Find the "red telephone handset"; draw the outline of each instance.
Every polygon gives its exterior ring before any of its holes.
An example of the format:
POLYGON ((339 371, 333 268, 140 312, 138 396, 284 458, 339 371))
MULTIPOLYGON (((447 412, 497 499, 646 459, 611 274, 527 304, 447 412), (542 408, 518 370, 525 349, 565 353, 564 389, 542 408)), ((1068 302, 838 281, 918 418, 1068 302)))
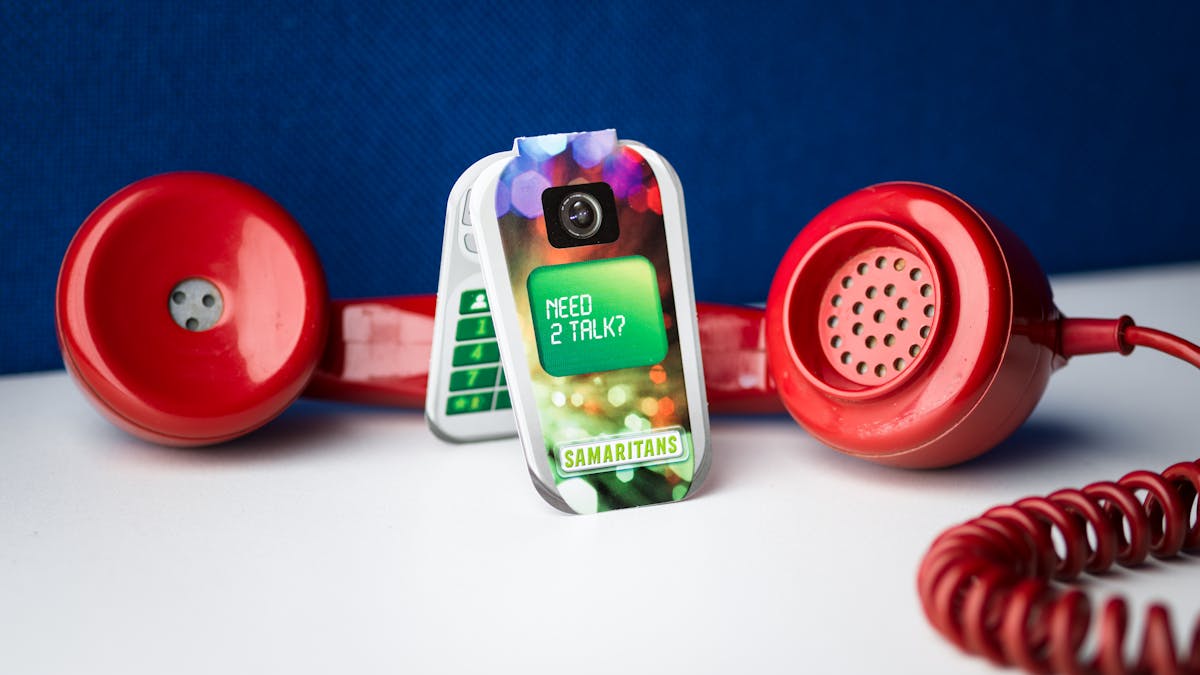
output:
MULTIPOLYGON (((318 257, 302 230, 283 208, 255 188, 225 177, 201 173, 173 173, 140 180, 109 197, 85 220, 68 248, 59 275, 56 305, 57 331, 65 365, 92 403, 118 427, 152 442, 179 446, 216 444, 250 432, 274 418, 299 395, 420 409, 424 403, 436 300, 432 295, 329 302, 318 257)), ((702 347, 710 365, 705 379, 711 407, 718 412, 781 412, 767 369, 760 310, 702 303, 699 309, 702 347)))
MULTIPOLYGON (((944 190, 913 183, 890 183, 855 192, 822 211, 794 240, 775 275, 765 311, 701 304, 699 316, 710 408, 715 412, 787 411, 812 434, 842 452, 899 467, 938 467, 964 461, 994 446, 1028 418, 1054 371, 1076 355, 1151 346, 1200 367, 1200 348, 1175 336, 1137 326, 1129 319, 1067 319, 1054 307, 1048 282, 1029 250, 1000 223, 944 190)), ((139 181, 109 198, 86 220, 67 251, 59 278, 55 319, 66 366, 92 401, 117 425, 145 439, 173 445, 200 445, 228 440, 263 425, 303 392, 320 397, 420 408, 424 399, 435 299, 431 296, 328 302, 318 258, 299 227, 281 207, 249 186, 211 174, 170 174, 139 181)), ((1121 655, 1126 610, 1120 600, 1107 605, 1099 620, 1095 662, 1083 664, 1077 656, 1092 619, 1083 594, 1052 589, 1048 579, 1070 580, 1079 574, 1200 547, 1200 525, 1189 516, 1200 491, 1200 463, 1183 463, 1159 475, 1138 471, 1120 480, 1002 506, 939 537, 922 563, 918 585, 928 618, 960 648, 1038 672, 1200 672, 1200 631, 1186 655, 1176 654, 1164 608, 1151 608, 1139 663, 1127 670, 1121 655), (1051 544, 1054 532, 1066 543, 1062 555, 1051 544)))

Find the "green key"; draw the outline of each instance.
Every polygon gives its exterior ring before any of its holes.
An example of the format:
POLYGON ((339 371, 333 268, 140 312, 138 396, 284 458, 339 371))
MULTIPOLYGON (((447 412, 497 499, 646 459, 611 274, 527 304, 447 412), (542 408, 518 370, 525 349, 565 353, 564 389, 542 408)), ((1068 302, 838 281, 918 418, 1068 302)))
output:
POLYGON ((502 386, 506 384, 506 380, 505 373, 503 369, 501 369, 499 375, 499 382, 498 384, 502 386))
POLYGON ((485 363, 496 363, 499 359, 498 344, 494 341, 456 346, 454 350, 452 360, 452 366, 461 366, 485 363))
POLYGON ((491 392, 466 395, 454 396, 449 398, 447 406, 447 414, 449 415, 485 411, 491 409, 492 397, 491 392))
POLYGON ((495 331, 493 322, 491 316, 486 316, 467 318, 461 319, 458 323, 456 331, 456 340, 460 341, 495 337, 495 331))
POLYGON ((472 290, 464 291, 460 298, 460 303, 459 314, 463 315, 489 311, 489 306, 485 290, 483 289, 472 290))
POLYGON ((498 367, 487 367, 453 371, 451 374, 449 386, 450 391, 457 391, 492 387, 495 383, 498 367))
POLYGON ((498 392, 496 396, 496 403, 495 408, 498 410, 511 408, 511 402, 509 392, 505 389, 498 392))

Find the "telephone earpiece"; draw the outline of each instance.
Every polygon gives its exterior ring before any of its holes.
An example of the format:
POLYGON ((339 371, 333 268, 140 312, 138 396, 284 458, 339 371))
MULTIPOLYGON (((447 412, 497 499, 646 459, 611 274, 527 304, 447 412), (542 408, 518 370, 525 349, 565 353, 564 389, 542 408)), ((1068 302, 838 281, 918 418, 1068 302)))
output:
POLYGON ((864 189, 842 198, 818 214, 796 237, 779 266, 770 291, 765 322, 770 364, 783 402, 795 419, 821 441, 843 452, 877 462, 905 467, 937 467, 964 461, 996 445, 1024 421, 1041 397, 1052 369, 1066 361, 1054 346, 1060 313, 1054 305, 1046 277, 1027 248, 999 222, 946 191, 915 183, 888 183, 864 189))
MULTIPOLYGON (((136 436, 164 445, 193 446, 218 443, 246 434, 274 418, 301 394, 321 398, 420 409, 425 399, 436 299, 433 295, 329 301, 318 256, 297 222, 280 206, 259 190, 232 179, 207 173, 171 173, 140 180, 109 197, 82 224, 68 248, 59 275, 56 302, 57 334, 66 367, 90 401, 113 423, 136 436)), ((701 344, 714 363, 706 380, 711 405, 718 410, 746 412, 781 409, 768 376, 758 309, 701 304, 701 344)))

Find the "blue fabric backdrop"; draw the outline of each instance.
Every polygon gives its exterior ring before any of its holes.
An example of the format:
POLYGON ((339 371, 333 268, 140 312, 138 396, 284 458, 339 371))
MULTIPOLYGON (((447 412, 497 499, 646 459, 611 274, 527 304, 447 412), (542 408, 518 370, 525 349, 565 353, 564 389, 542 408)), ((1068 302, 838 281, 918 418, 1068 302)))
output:
POLYGON ((925 180, 954 190, 1009 222, 1052 272, 1200 259, 1191 198, 1200 173, 1196 121, 1200 112, 1200 4, 1103 7, 1096 3, 686 3, 680 2, 540 3, 517 0, 499 3, 4 3, 0 14, 0 373, 58 367, 52 300, 60 257, 79 222, 107 195, 134 179, 169 170, 196 169, 229 174, 262 188, 294 213, 315 241, 336 297, 434 292, 445 197, 462 168, 522 135, 611 127, 660 151, 676 165, 686 190, 698 297, 731 302, 762 300, 782 250, 810 216, 838 196, 869 183, 898 178, 925 180))

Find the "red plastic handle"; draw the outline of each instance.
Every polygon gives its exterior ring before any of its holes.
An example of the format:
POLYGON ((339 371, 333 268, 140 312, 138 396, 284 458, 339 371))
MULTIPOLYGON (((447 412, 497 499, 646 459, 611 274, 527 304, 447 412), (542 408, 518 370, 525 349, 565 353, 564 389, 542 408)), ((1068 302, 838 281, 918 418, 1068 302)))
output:
POLYGON ((431 349, 436 296, 422 295, 332 302, 329 333, 324 354, 304 392, 305 396, 351 402, 413 408, 421 408, 424 403, 431 349))
MULTIPOLYGON (((419 408, 424 404, 432 340, 436 295, 423 295, 333 302, 326 350, 304 394, 310 397, 388 406, 419 408)), ((784 411, 768 372, 762 310, 754 308, 702 303, 698 305, 699 328, 710 410, 719 413, 771 413, 784 411)))

